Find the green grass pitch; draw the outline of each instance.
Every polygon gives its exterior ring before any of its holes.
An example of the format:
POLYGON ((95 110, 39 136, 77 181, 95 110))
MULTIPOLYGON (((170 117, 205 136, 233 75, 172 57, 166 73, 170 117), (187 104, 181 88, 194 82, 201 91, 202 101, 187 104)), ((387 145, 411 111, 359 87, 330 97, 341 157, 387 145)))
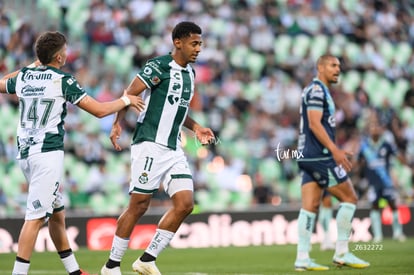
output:
MULTIPOLYGON (((168 248, 160 255, 157 264, 163 275, 236 275, 298 274, 293 268, 296 251, 296 245, 285 245, 283 246, 263 246, 193 249, 176 249, 168 248)), ((366 269, 353 269, 345 267, 338 268, 331 264, 333 251, 320 251, 318 244, 313 245, 311 255, 318 263, 330 266, 331 270, 322 272, 311 272, 311 274, 339 274, 343 275, 354 274, 414 274, 414 239, 410 238, 406 242, 402 243, 386 239, 379 246, 368 243, 350 243, 350 250, 358 249, 360 251, 353 251, 356 255, 370 262, 371 266, 366 269)), ((64 268, 56 253, 48 252, 44 253, 33 253, 32 262, 29 274, 48 275, 65 275, 64 268)), ((75 253, 82 268, 91 273, 98 273, 109 254, 109 251, 89 251, 85 249, 81 249, 75 253)), ((124 274, 136 274, 130 269, 132 262, 143 252, 128 250, 124 258, 121 268, 124 274)), ((0 254, 0 274, 10 274, 16 254, 0 254)))

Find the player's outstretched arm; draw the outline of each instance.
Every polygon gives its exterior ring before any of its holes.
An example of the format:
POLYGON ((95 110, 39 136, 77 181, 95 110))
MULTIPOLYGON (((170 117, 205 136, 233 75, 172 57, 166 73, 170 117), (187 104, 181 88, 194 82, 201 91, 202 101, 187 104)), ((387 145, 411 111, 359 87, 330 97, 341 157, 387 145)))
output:
POLYGON ((89 96, 85 96, 77 105, 82 109, 99 118, 105 117, 106 116, 117 112, 123 109, 128 106, 134 107, 139 111, 143 111, 145 104, 141 98, 141 97, 130 95, 125 95, 125 94, 121 97, 113 101, 107 102, 100 102, 89 96))
MULTIPOLYGON (((7 80, 16 76, 17 76, 20 71, 21 70, 17 70, 15 71, 7 74, 3 76, 0 80, 0 93, 5 93, 7 92, 6 88, 7 84, 7 80)), ((35 61, 26 67, 36 67, 40 65, 41 65, 40 61, 38 60, 35 61)))

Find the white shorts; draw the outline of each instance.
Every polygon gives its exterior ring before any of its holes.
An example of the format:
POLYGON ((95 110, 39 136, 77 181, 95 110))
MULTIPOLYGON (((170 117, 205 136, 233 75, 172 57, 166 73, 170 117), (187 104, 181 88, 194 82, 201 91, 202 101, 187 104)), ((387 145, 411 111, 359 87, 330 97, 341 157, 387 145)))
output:
POLYGON ((25 220, 33 220, 41 218, 47 218, 51 216, 54 211, 59 211, 64 208, 62 196, 59 190, 59 187, 62 181, 64 153, 63 151, 51 151, 30 156, 26 159, 20 159, 19 162, 20 167, 29 185, 26 209, 25 220))
POLYGON ((142 142, 142 143, 131 145, 131 179, 129 191, 131 193, 151 194, 157 191, 162 183, 165 191, 171 198, 177 191, 188 190, 193 191, 193 184, 192 175, 186 158, 182 149, 173 150, 162 145, 152 142, 142 142))

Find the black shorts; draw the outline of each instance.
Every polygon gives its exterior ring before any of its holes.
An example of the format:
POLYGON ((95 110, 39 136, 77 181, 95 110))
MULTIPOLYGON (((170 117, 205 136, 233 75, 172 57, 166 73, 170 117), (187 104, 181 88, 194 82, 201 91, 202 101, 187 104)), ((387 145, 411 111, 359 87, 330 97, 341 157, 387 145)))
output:
POLYGON ((385 187, 387 186, 377 186, 371 185, 368 190, 367 195, 368 200, 373 204, 377 204, 381 198, 382 198, 388 201, 388 202, 397 200, 398 194, 398 193, 395 187, 391 186, 385 187))
POLYGON ((346 171, 342 167, 337 165, 333 159, 328 159, 326 160, 298 161, 298 165, 300 169, 302 178, 302 185, 309 182, 315 182, 323 188, 334 186, 340 183, 344 182, 348 179, 348 175, 346 171))

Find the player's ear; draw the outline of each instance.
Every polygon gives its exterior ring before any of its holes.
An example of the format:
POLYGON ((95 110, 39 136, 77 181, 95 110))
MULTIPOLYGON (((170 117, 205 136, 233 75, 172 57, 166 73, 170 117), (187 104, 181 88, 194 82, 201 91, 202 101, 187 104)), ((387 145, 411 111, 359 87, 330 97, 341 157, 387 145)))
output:
POLYGON ((175 48, 180 49, 181 49, 182 43, 181 39, 176 38, 176 40, 175 38, 173 42, 175 47, 175 48))

